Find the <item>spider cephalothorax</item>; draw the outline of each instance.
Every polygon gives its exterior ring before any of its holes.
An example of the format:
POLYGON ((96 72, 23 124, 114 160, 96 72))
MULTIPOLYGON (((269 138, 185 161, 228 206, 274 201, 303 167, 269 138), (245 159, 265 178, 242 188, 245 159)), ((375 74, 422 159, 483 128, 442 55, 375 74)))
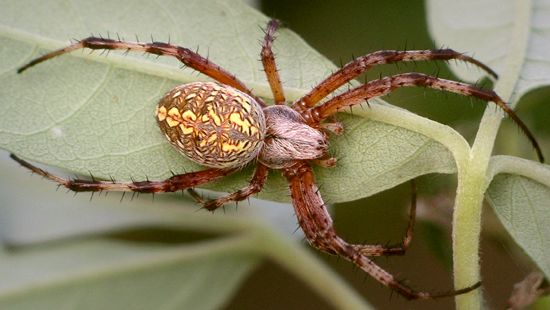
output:
POLYGON ((271 47, 278 22, 274 20, 267 25, 261 53, 263 66, 273 93, 275 105, 267 106, 262 99, 255 96, 240 80, 211 61, 188 49, 161 42, 141 43, 91 37, 33 60, 19 69, 18 73, 48 59, 80 48, 135 51, 175 57, 188 66, 212 78, 217 82, 198 82, 177 86, 164 95, 156 109, 155 117, 162 132, 173 146, 190 159, 208 168, 199 171, 176 175, 162 181, 119 182, 61 178, 36 167, 12 154, 13 158, 25 167, 74 191, 128 191, 149 193, 177 191, 187 189, 207 210, 214 210, 227 202, 240 201, 260 191, 265 182, 269 169, 280 170, 288 182, 293 204, 298 221, 309 242, 322 251, 340 256, 355 264, 378 281, 409 299, 427 299, 466 293, 478 287, 479 283, 451 292, 436 294, 415 291, 375 264, 369 257, 375 256, 403 254, 411 241, 415 209, 414 194, 408 230, 400 246, 350 244, 337 235, 320 193, 316 185, 311 164, 334 165, 336 161, 328 155, 328 136, 325 130, 340 131, 341 125, 337 123, 326 123, 327 119, 340 110, 388 93, 397 88, 411 86, 421 86, 473 97, 493 102, 510 116, 530 140, 542 161, 542 154, 536 141, 525 125, 499 96, 492 91, 481 89, 475 86, 418 73, 404 73, 372 80, 322 102, 320 101, 340 87, 376 65, 408 61, 446 60, 455 59, 474 64, 496 77, 495 73, 477 60, 449 49, 408 51, 379 51, 357 58, 330 75, 307 94, 287 106, 271 47), (191 188, 220 178, 238 170, 251 162, 256 162, 256 169, 249 185, 235 192, 213 200, 204 201, 191 188))
POLYGON ((283 105, 275 105, 264 108, 264 112, 266 116, 267 130, 267 135, 265 140, 265 144, 258 159, 262 163, 270 168, 277 169, 288 168, 294 165, 299 161, 317 159, 327 155, 328 142, 324 134, 320 131, 308 125, 304 119, 299 113, 287 106, 283 105))

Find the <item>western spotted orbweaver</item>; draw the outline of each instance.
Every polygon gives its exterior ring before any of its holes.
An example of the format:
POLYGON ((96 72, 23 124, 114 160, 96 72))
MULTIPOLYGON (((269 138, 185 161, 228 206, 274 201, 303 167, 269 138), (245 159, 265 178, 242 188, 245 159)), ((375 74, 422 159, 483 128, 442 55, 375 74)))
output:
POLYGON ((454 291, 438 294, 416 291, 399 281, 371 260, 372 256, 403 254, 410 242, 414 217, 414 198, 408 232, 400 246, 349 244, 337 235, 320 193, 316 185, 311 165, 333 166, 337 161, 328 154, 328 131, 339 132, 340 123, 322 123, 338 111, 376 97, 383 96, 400 87, 421 86, 473 97, 493 102, 508 114, 530 140, 541 159, 541 152, 534 138, 525 125, 497 94, 471 85, 418 73, 403 73, 373 80, 321 102, 326 97, 342 86, 374 66, 407 61, 458 60, 474 64, 496 78, 496 73, 479 61, 450 49, 397 51, 393 50, 378 51, 356 58, 318 84, 307 94, 288 106, 286 101, 272 50, 274 35, 279 26, 278 20, 271 20, 266 27, 261 53, 261 58, 274 98, 274 105, 269 106, 260 98, 256 96, 239 79, 211 61, 186 48, 159 42, 145 43, 90 37, 35 59, 20 68, 19 73, 46 60, 78 49, 139 51, 156 55, 175 57, 184 64, 212 78, 215 82, 198 82, 176 86, 164 95, 157 106, 155 116, 161 131, 175 148, 191 160, 208 168, 199 171, 176 175, 161 181, 119 182, 61 178, 32 165, 12 154, 12 158, 25 167, 73 191, 129 191, 147 193, 170 192, 186 189, 207 209, 212 211, 227 203, 243 200, 261 190, 267 178, 269 169, 280 170, 288 182, 295 213, 309 243, 321 251, 343 257, 356 265, 381 283, 409 299, 428 299, 466 293, 479 287, 479 283, 454 291), (248 186, 220 198, 204 201, 193 191, 193 187, 216 180, 239 170, 251 162, 256 162, 255 172, 248 186))

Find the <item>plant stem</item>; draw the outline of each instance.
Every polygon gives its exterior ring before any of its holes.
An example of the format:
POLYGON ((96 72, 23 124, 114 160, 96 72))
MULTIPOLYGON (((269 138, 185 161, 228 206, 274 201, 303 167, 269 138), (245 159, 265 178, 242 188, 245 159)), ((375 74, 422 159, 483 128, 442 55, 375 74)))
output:
MULTIPOLYGON (((502 116, 492 107, 487 107, 468 160, 465 164, 457 163, 458 173, 458 183, 453 220, 453 251, 454 273, 454 284, 457 289, 473 285, 481 280, 479 262, 479 244, 481 229, 481 217, 484 195, 490 181, 486 178, 488 166, 493 146, 502 116)), ((480 309, 482 302, 481 290, 476 290, 467 294, 456 296, 457 309, 480 309)))
MULTIPOLYGON (((461 163, 457 161, 458 179, 458 184, 453 221, 453 252, 455 287, 459 288, 471 285, 481 280, 479 260, 479 244, 481 228, 481 214, 484 195, 491 181, 488 169, 494 144, 499 127, 503 117, 503 113, 492 106, 487 106, 467 162, 461 163)), ((511 101, 512 108, 517 99, 513 95, 519 79, 528 47, 530 23, 533 5, 530 0, 516 2, 514 25, 513 31, 510 35, 509 42, 514 42, 508 47, 500 47, 509 49, 505 63, 506 73, 497 83, 495 90, 504 100, 511 101)), ((456 296, 456 303, 457 309, 479 309, 482 305, 482 297, 480 289, 468 294, 456 296)))

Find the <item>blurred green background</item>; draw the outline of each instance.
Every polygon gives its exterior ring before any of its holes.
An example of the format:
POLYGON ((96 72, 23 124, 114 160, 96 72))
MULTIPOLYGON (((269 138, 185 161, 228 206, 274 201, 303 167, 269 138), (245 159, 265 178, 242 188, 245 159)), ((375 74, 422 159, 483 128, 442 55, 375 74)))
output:
MULTIPOLYGON (((280 19, 286 26, 299 34, 316 49, 337 64, 349 61, 352 57, 382 49, 418 49, 435 48, 426 29, 424 5, 422 1, 282 1, 259 1, 259 7, 266 15, 280 19)), ((450 240, 450 228, 455 176, 429 175, 419 179, 420 196, 417 226, 411 248, 404 257, 381 258, 376 261, 399 277, 404 278, 415 288, 433 291, 446 291, 452 287, 450 240)), ((400 241, 406 228, 410 191, 409 185, 405 184, 388 191, 363 200, 333 206, 332 211, 338 231, 346 240, 364 243, 395 243, 400 241)), ((488 305, 495 308, 503 308, 513 285, 534 268, 501 227, 489 208, 484 208, 484 230, 482 238, 482 271, 488 305)), ((228 309, 331 309, 323 300, 283 269, 266 261, 247 280, 229 305, 228 309)), ((389 102, 451 126, 472 142, 485 104, 454 95, 422 89, 402 89, 384 98, 389 102)), ((2 203, 6 205, 20 205, 23 210, 27 201, 36 197, 23 197, 19 202, 14 194, 17 190, 20 196, 25 196, 28 186, 45 199, 43 212, 52 212, 61 219, 68 208, 73 208, 76 203, 87 204, 88 196, 73 199, 71 195, 47 195, 53 191, 52 185, 36 177, 30 179, 24 171, 8 160, 3 152, 0 170, 3 175, 13 175, 13 178, 0 178, 2 203)), ((311 249, 336 270, 377 308, 388 309, 448 309, 453 307, 453 299, 410 303, 397 296, 391 296, 391 292, 345 261, 319 253, 311 249)), ((532 92, 523 98, 517 113, 530 127, 543 145, 543 151, 548 154, 550 130, 544 115, 550 115, 550 105, 544 103, 550 96, 548 88, 532 92)), ((517 155, 534 160, 534 155, 527 141, 510 121, 505 121, 503 125, 495 153, 517 155)), ((406 71, 420 71, 454 79, 444 63, 417 63, 386 66, 369 73, 366 78, 406 71)), ((18 232, 19 227, 39 226, 41 213, 30 219, 33 223, 6 222, 0 218, 0 233, 23 236, 18 240, 6 240, 13 243, 24 242, 25 236, 31 239, 36 238, 31 231, 18 232)), ((290 206, 277 205, 288 210, 279 220, 290 233, 297 226, 290 206)), ((113 199, 99 198, 100 203, 120 205, 117 196, 113 199)), ((80 227, 84 223, 73 223, 80 227)), ((149 198, 138 199, 148 202, 149 198)), ((131 205, 130 200, 122 203, 131 205)), ((476 51, 462 51, 472 54, 476 51)), ((109 211, 96 210, 100 213, 109 211)))

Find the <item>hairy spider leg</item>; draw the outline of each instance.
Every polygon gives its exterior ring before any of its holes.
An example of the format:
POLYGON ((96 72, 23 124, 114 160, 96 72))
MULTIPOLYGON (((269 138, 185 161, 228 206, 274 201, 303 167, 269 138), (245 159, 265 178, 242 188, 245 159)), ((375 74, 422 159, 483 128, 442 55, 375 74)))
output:
POLYGON ((437 60, 450 60, 454 59, 463 61, 479 67, 495 78, 497 78, 497 74, 487 66, 479 61, 473 58, 457 52, 451 49, 439 49, 435 50, 412 50, 408 51, 386 50, 378 51, 359 57, 343 66, 343 67, 330 75, 301 98, 297 100, 293 103, 293 107, 298 111, 304 111, 316 105, 322 99, 343 85, 375 66, 400 62, 428 61, 437 60))
POLYGON ((274 35, 278 28, 280 24, 278 20, 273 20, 269 21, 265 30, 265 35, 264 40, 262 46, 261 54, 261 58, 265 73, 274 97, 275 104, 285 104, 285 98, 282 85, 275 60, 274 54, 272 48, 275 37, 274 35))
POLYGON ((204 200, 197 192, 192 189, 188 189, 188 191, 193 198, 206 209, 210 211, 214 211, 225 204, 231 202, 236 202, 244 200, 253 195, 260 192, 264 185, 268 175, 269 168, 266 166, 258 162, 256 169, 253 176, 248 185, 230 194, 221 197, 216 199, 204 200))
POLYGON ((514 121, 529 140, 536 152, 540 162, 544 162, 544 158, 540 147, 534 136, 523 122, 505 102, 492 90, 487 90, 479 88, 469 84, 444 79, 420 73, 403 73, 371 81, 333 98, 315 107, 310 110, 310 118, 313 122, 318 123, 342 109, 365 101, 372 98, 385 95, 398 88, 402 87, 421 86, 443 91, 451 92, 461 95, 474 97, 489 102, 493 102, 506 113, 514 121))
POLYGON ((141 52, 153 54, 161 56, 170 56, 174 57, 186 65, 206 75, 223 84, 231 86, 249 95, 257 101, 261 106, 266 107, 265 102, 255 95, 238 78, 210 60, 186 48, 166 43, 158 42, 147 43, 133 42, 128 42, 117 40, 94 37, 88 37, 66 47, 46 54, 31 61, 18 69, 17 73, 21 73, 27 69, 49 59, 80 49, 86 48, 94 50, 120 50, 141 52))
POLYGON ((337 235, 330 216, 327 211, 323 200, 315 183, 313 172, 310 166, 307 163, 303 162, 291 168, 284 169, 283 174, 289 182, 290 191, 294 207, 299 223, 311 245, 326 253, 339 255, 356 265, 375 279, 382 284, 394 290, 403 296, 408 299, 431 299, 452 296, 469 292, 479 287, 482 283, 477 283, 469 287, 452 291, 440 293, 433 293, 417 291, 398 281, 396 278, 376 264, 361 251, 361 245, 357 245, 349 244, 337 235))
POLYGON ((173 192, 190 188, 214 181, 231 173, 238 169, 222 169, 212 168, 199 171, 176 175, 161 181, 142 181, 128 182, 106 181, 75 179, 67 179, 52 174, 40 168, 35 166, 11 153, 10 157, 26 168, 33 172, 57 183, 61 186, 65 187, 75 192, 121 191, 137 192, 142 193, 152 193, 173 192))

